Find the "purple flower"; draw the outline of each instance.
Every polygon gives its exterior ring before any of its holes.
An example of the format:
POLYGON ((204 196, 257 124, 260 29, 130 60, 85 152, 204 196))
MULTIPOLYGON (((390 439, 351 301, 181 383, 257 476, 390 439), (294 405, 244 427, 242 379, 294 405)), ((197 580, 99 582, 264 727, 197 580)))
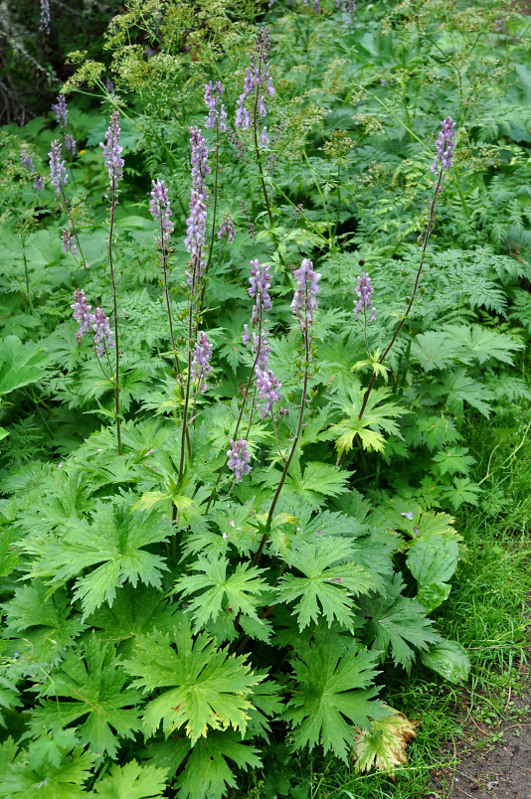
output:
POLYGON ((221 82, 217 81, 214 87, 212 81, 205 85, 204 99, 209 112, 205 123, 205 128, 216 128, 219 121, 219 131, 226 131, 227 127, 226 123, 227 115, 224 106, 220 101, 223 90, 221 82))
POLYGON ((160 222, 162 233, 162 240, 158 237, 157 242, 159 246, 168 245, 170 236, 174 229, 173 223, 170 218, 172 214, 167 188, 164 180, 152 180, 152 185, 150 209, 150 214, 160 222))
POLYGON ((119 117, 119 111, 115 110, 111 115, 109 126, 106 132, 106 144, 100 142, 105 160, 105 166, 107 167, 111 189, 114 193, 117 188, 117 181, 123 177, 124 160, 120 157, 123 149, 119 143, 120 134, 119 117))
POLYGON ((67 185, 68 176, 66 172, 65 164, 64 160, 61 160, 61 144, 59 140, 54 140, 51 145, 51 150, 49 154, 50 172, 51 185, 55 187, 57 196, 61 195, 62 186, 67 185))
MULTIPOLYGON (((250 55, 250 66, 246 70, 243 91, 239 96, 235 122, 236 128, 249 129, 250 125, 250 116, 245 106, 246 101, 253 92, 264 86, 269 96, 273 96, 275 91, 272 85, 272 79, 269 73, 267 54, 269 47, 269 33, 264 29, 256 43, 254 48, 250 55)), ((259 96, 258 103, 258 117, 264 117, 267 113, 263 95, 259 96)))
POLYGON ((101 358, 106 349, 114 347, 114 341, 112 333, 109 326, 109 321, 104 312, 101 308, 96 307, 94 315, 91 312, 91 306, 87 304, 86 296, 83 290, 77 289, 74 293, 74 303, 72 306, 74 319, 78 322, 79 328, 76 334, 76 342, 81 343, 84 334, 90 331, 91 327, 94 332, 94 344, 97 348, 97 357, 101 358))
POLYGON ((187 220, 187 235, 185 239, 185 246, 191 256, 192 268, 192 272, 189 276, 189 281, 191 285, 195 284, 198 278, 202 276, 205 262, 204 257, 204 252, 206 237, 207 213, 207 208, 204 195, 192 188, 190 204, 190 215, 187 220))
POLYGON ((268 146, 270 142, 269 138, 267 134, 267 127, 263 126, 261 133, 261 142, 262 146, 266 147, 268 146))
POLYGON ((234 472, 235 480, 237 482, 241 481, 242 477, 250 472, 250 454, 248 451, 248 444, 245 439, 241 439, 236 442, 232 439, 230 440, 231 447, 227 452, 229 469, 234 472))
POLYGON ((222 239, 226 235, 229 243, 233 241, 235 233, 235 229, 234 222, 229 213, 225 213, 223 217, 218 231, 218 239, 222 239))
POLYGON ((322 274, 314 272, 312 260, 304 258, 299 269, 295 270, 294 275, 297 280, 296 288, 291 305, 291 309, 297 317, 302 331, 306 331, 312 323, 314 314, 318 307, 316 297, 319 290, 318 283, 322 274))
MULTIPOLYGON (((258 352, 258 357, 256 365, 262 370, 267 369, 271 347, 268 345, 265 332, 261 332, 260 336, 253 330, 252 335, 253 344, 252 345, 252 353, 256 355, 258 352)), ((247 324, 244 324, 244 332, 242 335, 242 342, 246 345, 250 344, 251 340, 251 333, 247 324)))
POLYGON ((213 371, 210 362, 212 352, 212 348, 205 332, 201 331, 199 341, 195 343, 192 364, 196 369, 200 384, 199 388, 202 394, 206 391, 207 386, 204 378, 213 371))
POLYGON ((45 33, 49 35, 50 31, 50 9, 49 0, 40 0, 40 12, 39 31, 45 33))
POLYGON ((67 124, 68 109, 67 108, 65 94, 60 94, 57 99, 56 103, 52 105, 52 110, 55 116, 57 123, 63 127, 63 130, 66 130, 67 124))
POLYGON ((189 127, 190 136, 191 156, 191 171, 193 188, 204 196, 205 200, 209 198, 205 182, 206 175, 211 172, 208 162, 208 150, 205 139, 202 135, 201 129, 194 127, 189 127))
POLYGON ((279 390, 281 385, 271 369, 261 369, 257 366, 255 369, 256 384, 258 391, 258 398, 265 402, 265 406, 259 406, 260 414, 262 418, 266 418, 271 413, 274 402, 281 402, 281 395, 279 390))
POLYGON ((34 187, 34 191, 37 192, 43 191, 45 186, 45 182, 43 177, 35 177, 33 183, 34 187))
POLYGON ((81 288, 74 291, 74 303, 71 307, 74 313, 73 314, 75 321, 79 323, 79 328, 76 334, 76 342, 81 343, 84 334, 90 331, 90 328, 93 323, 95 318, 91 311, 92 306, 88 305, 84 291, 81 288))
POLYGON ((250 297, 255 299, 255 303, 252 314, 252 325, 256 324, 260 313, 264 310, 267 311, 272 309, 272 302, 269 294, 269 290, 271 281, 271 276, 266 265, 260 267, 258 259, 250 260, 251 267, 250 288, 248 289, 250 297))
POLYGON ((65 149, 70 152, 72 156, 74 156, 76 152, 76 141, 71 134, 67 134, 65 137, 65 149))
POLYGON ((363 273, 362 277, 358 276, 355 291, 358 297, 358 301, 354 301, 354 310, 355 318, 357 321, 362 309, 366 314, 366 310, 370 310, 369 322, 375 321, 375 310, 373 306, 371 296, 374 290, 368 273, 363 273))
POLYGON ((61 239, 63 246, 64 252, 67 253, 71 250, 74 257, 77 253, 77 248, 73 240, 71 233, 68 229, 64 229, 61 233, 61 239))
POLYGON ((250 126, 250 117, 248 112, 244 105, 244 95, 240 95, 238 101, 238 105, 236 113, 235 122, 235 127, 241 129, 248 130, 250 126))
POLYGON ((95 334, 94 337, 94 344, 97 348, 97 357, 101 358, 106 349, 114 348, 114 342, 113 335, 109 326, 109 321, 103 310, 97 306, 96 308, 92 327, 95 334))
POLYGON ((348 11, 352 19, 356 10, 356 4, 355 0, 336 0, 336 8, 340 8, 344 11, 348 11))
POLYGON ((27 153, 25 149, 22 149, 20 156, 20 160, 22 165, 25 169, 29 169, 32 174, 34 171, 34 165, 32 157, 27 153))
POLYGON ((450 116, 441 122, 441 131, 437 140, 437 152, 433 163, 430 168, 433 173, 437 172, 439 163, 442 171, 446 170, 450 168, 453 163, 455 143, 455 123, 450 116))

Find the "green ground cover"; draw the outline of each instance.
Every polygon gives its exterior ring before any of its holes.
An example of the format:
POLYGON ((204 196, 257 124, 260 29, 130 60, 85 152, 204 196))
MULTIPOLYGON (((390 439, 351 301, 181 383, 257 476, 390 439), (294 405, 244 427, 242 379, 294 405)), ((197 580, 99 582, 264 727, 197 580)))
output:
POLYGON ((69 76, 51 114, 0 129, 0 533, 1 668, 0 797, 147 799, 151 797, 426 797, 434 790, 433 769, 456 766, 449 749, 470 713, 488 727, 501 714, 514 711, 507 691, 524 690, 528 635, 531 390, 528 339, 531 332, 529 22, 500 3, 386 2, 224 2, 220 0, 131 0, 108 26, 104 41, 69 56, 69 76))

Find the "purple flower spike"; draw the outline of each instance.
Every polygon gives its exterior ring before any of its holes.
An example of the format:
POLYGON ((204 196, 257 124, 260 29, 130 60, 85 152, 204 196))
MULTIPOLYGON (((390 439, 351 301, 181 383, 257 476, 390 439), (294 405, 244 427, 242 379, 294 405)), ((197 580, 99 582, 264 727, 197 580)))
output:
POLYGON ((94 343, 97 348, 96 356, 100 359, 105 351, 114 347, 114 342, 113 335, 110 329, 109 320, 102 309, 97 307, 95 311, 92 328, 95 334, 94 337, 94 343))
POLYGON ((91 313, 91 306, 87 304, 86 296, 83 290, 77 289, 74 293, 74 303, 72 306, 74 319, 78 322, 79 328, 76 334, 76 342, 81 343, 84 334, 90 331, 91 327, 94 332, 94 344, 97 348, 96 354, 100 359, 105 351, 115 346, 113 336, 109 326, 109 321, 104 312, 101 308, 97 307, 94 314, 91 313))
POLYGON ((57 99, 56 103, 52 105, 52 110, 55 116, 57 123, 62 126, 63 130, 66 130, 67 124, 68 109, 67 108, 65 94, 60 94, 57 99))
POLYGON ((355 0, 336 0, 336 8, 340 8, 344 11, 348 11, 352 19, 356 10, 356 4, 355 0))
POLYGON ((318 283, 322 274, 314 272, 312 260, 304 258, 299 269, 295 270, 294 275, 297 280, 296 288, 291 305, 291 309, 297 317, 302 331, 306 331, 313 322, 313 317, 318 308, 316 297, 319 290, 318 283))
MULTIPOLYGON (((260 370, 266 370, 268 367, 269 356, 272 348, 268 345, 265 332, 261 331, 260 338, 257 333, 253 331, 252 336, 253 343, 252 346, 252 353, 256 355, 258 352, 258 357, 256 365, 260 370)), ((242 342, 246 345, 250 344, 251 340, 251 333, 247 324, 244 324, 244 332, 242 335, 242 342)))
POLYGON ((50 31, 50 9, 49 0, 40 0, 40 13, 39 30, 41 33, 45 33, 49 35, 50 31))
MULTIPOLYGON (((275 92, 269 70, 267 55, 270 43, 268 33, 264 30, 257 41, 255 47, 250 55, 250 66, 246 70, 243 91, 239 96, 235 122, 236 128, 247 130, 250 126, 250 116, 245 106, 246 101, 258 87, 265 87, 268 95, 273 96, 275 92)), ((264 117, 267 113, 264 98, 261 94, 258 101, 258 117, 264 117)))
POLYGON ((74 293, 74 302, 72 306, 74 319, 79 324, 79 328, 76 334, 76 342, 81 343, 84 334, 90 331, 90 328, 93 323, 95 318, 91 311, 92 306, 88 305, 84 291, 81 289, 77 289, 74 293))
POLYGON ((212 367, 210 363, 212 352, 212 347, 209 342, 207 335, 201 330, 198 344, 195 343, 193 360, 192 364, 196 369, 200 384, 199 386, 201 393, 205 392, 207 388, 205 377, 212 372, 212 367))
POLYGON ((455 123, 450 116, 441 122, 441 131, 437 140, 437 152, 433 163, 430 168, 433 173, 437 172, 440 164, 441 171, 448 170, 453 164, 455 141, 455 123))
POLYGON ((68 229, 64 229, 61 233, 61 239, 63 246, 64 252, 67 253, 71 251, 74 256, 77 255, 77 248, 73 240, 71 233, 68 229))
POLYGON ((220 81, 216 82, 215 87, 210 80, 205 86, 204 99, 208 109, 208 115, 205 124, 205 128, 216 128, 219 121, 219 130, 223 132, 227 130, 226 120, 227 116, 224 106, 220 101, 221 95, 223 91, 222 85, 220 81))
POLYGON ((233 241, 235 233, 235 228, 233 220, 227 212, 223 217, 218 232, 218 239, 222 239, 225 235, 229 243, 233 241))
POLYGON ((65 149, 69 152, 70 152, 72 156, 74 156, 76 152, 76 142, 72 135, 68 133, 65 137, 65 149))
POLYGON ((34 171, 34 165, 32 157, 27 153, 25 149, 22 149, 20 156, 20 160, 24 168, 29 170, 32 174, 34 171))
POLYGON ((190 215, 187 220, 187 235, 184 242, 187 250, 190 254, 192 263, 192 270, 191 283, 194 284, 194 272, 195 274, 195 283, 202 275, 205 263, 204 252, 206 239, 207 209, 205 199, 203 195, 192 188, 190 204, 190 215))
POLYGON ((248 444, 245 439, 241 439, 236 442, 232 439, 230 440, 231 448, 227 451, 228 461, 228 468, 234 472, 235 480, 237 482, 241 481, 242 477, 250 472, 250 454, 248 451, 248 444))
POLYGON ((68 176, 66 172, 65 164, 64 160, 61 160, 61 144, 59 140, 54 140, 51 145, 51 150, 49 154, 50 172, 51 185, 55 187, 57 196, 61 195, 62 186, 67 185, 68 176))
POLYGON ((170 236, 174 229, 173 223, 170 218, 172 214, 167 188, 164 180, 152 180, 152 185, 150 209, 151 215, 160 222, 162 231, 162 241, 158 237, 157 242, 160 247, 163 244, 168 247, 170 236))
POLYGON ((35 192, 40 192, 44 190, 45 185, 44 178, 42 177, 35 177, 33 183, 35 192))
POLYGON ((123 173, 124 161, 121 156, 123 148, 119 144, 120 133, 119 118, 119 111, 115 110, 111 115, 109 127, 106 132, 106 144, 100 142, 105 160, 105 166, 107 167, 111 189, 114 193, 117 188, 117 184, 119 179, 123 178, 123 173))
POLYGON ((257 323, 259 314, 263 310, 267 311, 272 309, 272 302, 269 294, 269 290, 271 282, 271 276, 266 265, 260 267, 258 259, 250 260, 251 265, 250 288, 248 289, 250 297, 255 299, 251 320, 253 325, 257 323))
POLYGON ((281 385, 271 369, 262 370, 257 366, 255 370, 256 384, 258 391, 258 398, 265 402, 265 406, 259 406, 260 416, 265 419, 272 411, 274 403, 282 401, 280 391, 281 385))
POLYGON ((211 172, 208 162, 208 150, 205 139, 202 135, 201 130, 195 127, 189 127, 191 152, 191 163, 192 167, 191 171, 193 188, 198 192, 204 195, 205 199, 208 199, 208 194, 205 182, 206 175, 211 172))
POLYGON ((362 310, 370 310, 369 322, 375 322, 375 310, 373 306, 371 296, 374 290, 368 273, 364 273, 356 279, 358 280, 355 290, 358 297, 358 302, 354 301, 354 309, 355 319, 357 320, 362 310))

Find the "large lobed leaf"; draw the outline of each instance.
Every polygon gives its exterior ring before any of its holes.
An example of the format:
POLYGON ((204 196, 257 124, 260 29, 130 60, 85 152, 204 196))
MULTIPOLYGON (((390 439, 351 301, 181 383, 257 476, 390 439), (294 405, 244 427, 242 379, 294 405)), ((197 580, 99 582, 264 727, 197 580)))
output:
POLYGON ((149 692, 158 689, 159 695, 148 702, 144 710, 143 724, 147 735, 153 735, 161 723, 165 736, 182 727, 193 745, 202 736, 207 736, 208 729, 221 730, 231 727, 243 734, 246 729, 252 704, 249 698, 255 685, 263 681, 263 676, 252 673, 245 657, 230 656, 226 650, 218 649, 215 641, 204 632, 195 639, 192 635, 188 618, 183 615, 172 635, 163 635, 156 630, 152 635, 138 636, 132 658, 123 665, 126 671, 135 678, 134 686, 149 692))

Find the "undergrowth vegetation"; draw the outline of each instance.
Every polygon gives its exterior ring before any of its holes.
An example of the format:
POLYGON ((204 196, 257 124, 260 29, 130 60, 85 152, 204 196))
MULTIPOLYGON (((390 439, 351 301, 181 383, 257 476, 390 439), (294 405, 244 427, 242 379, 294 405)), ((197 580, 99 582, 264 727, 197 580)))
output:
POLYGON ((485 665, 480 655, 493 627, 506 625, 499 667, 510 670, 523 655, 526 537, 529 509, 524 477, 529 426, 528 340, 531 329, 528 19, 492 0, 479 3, 326 1, 130 0, 107 27, 101 63, 79 50, 68 56, 73 72, 48 117, 0 129, 1 328, 0 377, 1 586, 0 699, 3 718, 0 797, 139 799, 143 798, 384 796, 398 773, 396 796, 424 796, 427 774, 417 754, 405 769, 405 744, 415 736, 432 758, 436 723, 427 709, 420 727, 412 716, 432 692, 450 704, 471 675, 473 697, 485 665))

